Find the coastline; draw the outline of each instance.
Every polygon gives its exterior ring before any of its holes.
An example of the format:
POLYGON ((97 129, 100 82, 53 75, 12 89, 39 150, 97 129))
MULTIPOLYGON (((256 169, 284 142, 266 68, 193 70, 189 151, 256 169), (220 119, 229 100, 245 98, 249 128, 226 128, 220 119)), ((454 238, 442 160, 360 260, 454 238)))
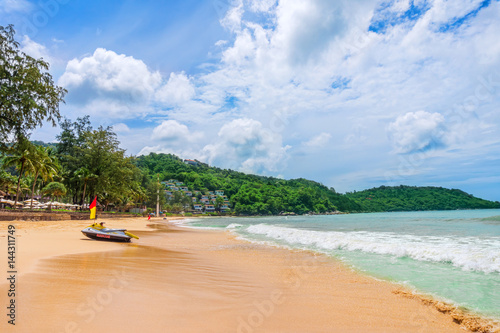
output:
MULTIPOLYGON (((117 330, 131 332, 139 329, 154 332, 166 329, 177 332, 198 332, 202 326, 206 332, 327 332, 359 331, 376 332, 464 332, 458 322, 470 329, 486 332, 487 326, 469 315, 466 320, 460 320, 459 312, 442 307, 440 302, 425 302, 426 298, 401 290, 391 283, 375 280, 352 271, 343 264, 325 256, 303 251, 294 251, 246 242, 227 232, 186 228, 156 219, 105 220, 109 227, 125 227, 142 238, 129 244, 93 241, 86 239, 80 232, 90 221, 14 222, 17 228, 19 273, 18 324, 15 328, 19 332, 39 331, 74 332, 117 330)), ((0 222, 0 240, 5 240, 7 226, 13 222, 0 222)), ((0 324, 1 331, 12 329, 5 318, 0 324)), ((0 292, 5 294, 7 283, 0 285, 0 292)), ((0 266, 6 272, 5 261, 0 266)))

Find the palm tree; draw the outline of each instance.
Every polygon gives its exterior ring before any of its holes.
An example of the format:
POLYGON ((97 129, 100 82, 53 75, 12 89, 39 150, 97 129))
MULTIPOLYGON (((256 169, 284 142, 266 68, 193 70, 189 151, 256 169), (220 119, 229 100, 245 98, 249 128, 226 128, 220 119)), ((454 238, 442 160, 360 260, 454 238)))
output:
POLYGON ((12 154, 9 156, 5 157, 3 167, 6 168, 14 166, 19 170, 18 182, 17 183, 16 197, 14 207, 16 207, 19 198, 19 194, 22 176, 28 170, 33 169, 34 153, 34 145, 29 142, 26 138, 21 138, 15 148, 11 150, 12 154))
POLYGON ((90 170, 84 167, 80 167, 75 173, 76 178, 77 178, 85 183, 84 184, 82 199, 81 205, 85 204, 85 197, 87 184, 89 181, 97 179, 97 175, 93 174, 90 170))
POLYGON ((5 191, 7 195, 11 195, 8 193, 10 193, 13 187, 15 187, 16 179, 11 175, 3 170, 0 170, 0 189, 5 191))
POLYGON ((56 175, 60 169, 54 157, 50 156, 50 148, 46 148, 42 146, 36 146, 34 151, 35 155, 35 159, 33 165, 35 174, 32 188, 31 197, 31 209, 33 206, 33 200, 35 187, 39 174, 44 181, 52 180, 54 175, 56 175))
POLYGON ((45 186, 42 191, 43 193, 48 195, 51 197, 51 201, 52 201, 52 197, 60 197, 67 193, 66 187, 62 183, 56 182, 51 182, 45 186))

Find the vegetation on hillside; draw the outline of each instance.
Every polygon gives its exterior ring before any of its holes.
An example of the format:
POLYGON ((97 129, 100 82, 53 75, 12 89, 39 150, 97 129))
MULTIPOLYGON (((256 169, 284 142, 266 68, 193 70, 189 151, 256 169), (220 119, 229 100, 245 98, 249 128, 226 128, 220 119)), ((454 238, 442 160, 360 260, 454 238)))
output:
POLYGON ((402 186, 392 187, 383 186, 362 191, 346 193, 346 197, 350 198, 362 206, 364 211, 371 212, 394 211, 440 210, 473 209, 479 209, 500 208, 500 203, 477 198, 458 189, 448 189, 440 187, 424 187, 408 186, 400 185, 402 186))
POLYGON ((137 157, 136 162, 137 166, 151 177, 158 175, 160 180, 176 179, 186 184, 189 190, 205 192, 219 190, 223 190, 228 197, 236 214, 251 215, 262 215, 277 214, 285 212, 300 214, 311 212, 318 213, 332 212, 336 210, 345 211, 359 211, 362 207, 351 200, 319 183, 304 179, 286 180, 270 177, 252 175, 225 169, 215 168, 202 163, 195 166, 186 164, 175 155, 151 153, 147 156, 137 157))

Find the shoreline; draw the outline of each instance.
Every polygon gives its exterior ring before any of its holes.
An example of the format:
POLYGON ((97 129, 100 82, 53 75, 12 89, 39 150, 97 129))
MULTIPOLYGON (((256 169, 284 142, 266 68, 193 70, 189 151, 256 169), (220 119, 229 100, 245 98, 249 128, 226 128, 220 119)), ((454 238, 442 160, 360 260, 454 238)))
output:
MULTIPOLYGON (((281 245, 271 244, 265 241, 255 241, 249 240, 235 233, 230 232, 235 239, 250 243, 282 249, 289 251, 302 252, 318 256, 323 256, 344 266, 344 269, 350 270, 353 273, 378 282, 387 284, 393 287, 392 293, 406 298, 416 300, 427 306, 431 306, 441 313, 451 317, 453 321, 468 331, 474 332, 491 333, 500 333, 500 320, 482 315, 467 308, 465 308, 442 299, 442 298, 416 290, 396 281, 391 281, 375 277, 367 273, 345 263, 339 259, 332 257, 320 252, 316 252, 312 250, 300 249, 295 249, 285 245, 281 245)), ((207 228, 207 230, 218 230, 215 228, 207 228)), ((186 227, 196 229, 196 227, 186 227)))
MULTIPOLYGON (((230 232, 193 229, 155 218, 150 221, 140 219, 104 220, 111 227, 123 227, 141 236, 139 241, 126 244, 86 240, 79 230, 88 225, 89 221, 67 221, 17 222, 19 273, 19 289, 26 291, 19 301, 19 312, 29 313, 36 323, 47 315, 42 304, 53 304, 52 317, 68 316, 77 328, 59 327, 58 331, 76 331, 79 326, 99 331, 111 328, 104 318, 124 319, 132 314, 120 304, 140 304, 149 309, 141 318, 134 314, 138 325, 161 315, 163 323, 174 327, 176 332, 196 332, 197 324, 212 328, 214 332, 294 332, 355 331, 383 332, 390 331, 424 332, 429 331, 452 332, 464 331, 458 323, 474 331, 487 332, 488 327, 483 319, 462 313, 443 304, 398 288, 393 283, 376 280, 353 271, 342 263, 326 256, 304 251, 290 250, 246 242, 230 232), (88 324, 77 312, 66 309, 68 304, 81 305, 87 294, 102 283, 100 276, 106 276, 105 281, 120 280, 111 276, 121 270, 132 277, 127 288, 131 291, 118 293, 102 312, 94 314, 94 319, 88 324), (57 285, 56 281, 62 285, 52 290, 54 295, 40 289, 44 285, 57 285), (29 307, 25 301, 35 299, 42 302, 39 309, 29 307), (67 299, 67 305, 59 304, 56 300, 67 299), (188 319, 195 315, 198 320, 194 323, 188 319), (74 295, 67 293, 67 289, 75 289, 74 295), (99 262, 106 262, 109 267, 105 269, 99 262), (290 323, 289 317, 295 318, 294 325, 290 323), (82 274, 82 281, 73 269, 82 274), (166 306, 170 309, 164 312, 160 309, 166 306), (120 265, 118 261, 124 261, 128 265, 120 265), (110 256, 119 260, 109 260, 110 256)), ((28 331, 34 327, 23 327, 28 316, 20 314, 18 330, 28 331)), ((5 239, 6 226, 11 222, 0 222, 0 239, 5 239)), ((50 318, 45 321, 50 325, 60 325, 56 319, 50 318)), ((150 331, 161 331, 160 327, 148 323, 150 331)), ((129 330, 131 325, 125 325, 122 329, 129 330)), ((6 283, 0 285, 3 294, 6 283)), ((5 262, 0 265, 5 272, 5 262)), ((5 327, 5 318, 0 327, 5 327)))

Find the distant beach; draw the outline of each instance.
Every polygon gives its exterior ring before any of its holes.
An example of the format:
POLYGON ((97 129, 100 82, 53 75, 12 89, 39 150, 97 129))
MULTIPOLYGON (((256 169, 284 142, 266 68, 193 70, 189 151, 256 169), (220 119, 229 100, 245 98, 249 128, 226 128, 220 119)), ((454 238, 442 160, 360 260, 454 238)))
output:
MULTIPOLYGON (((17 234, 18 290, 16 297, 17 315, 15 327, 8 324, 5 314, 0 324, 0 332, 242 332, 465 332, 449 313, 439 311, 435 303, 425 302, 392 284, 360 275, 339 262, 326 256, 305 251, 288 250, 239 240, 230 232, 185 228, 161 219, 139 219, 106 220, 108 227, 125 227, 141 238, 125 244, 89 240, 79 232, 89 221, 0 222, 0 237, 4 250, 8 225, 15 225, 17 234)), ((5 296, 9 285, 5 281, 0 286, 0 293, 5 296)), ((0 267, 6 272, 6 260, 2 260, 0 267)))

